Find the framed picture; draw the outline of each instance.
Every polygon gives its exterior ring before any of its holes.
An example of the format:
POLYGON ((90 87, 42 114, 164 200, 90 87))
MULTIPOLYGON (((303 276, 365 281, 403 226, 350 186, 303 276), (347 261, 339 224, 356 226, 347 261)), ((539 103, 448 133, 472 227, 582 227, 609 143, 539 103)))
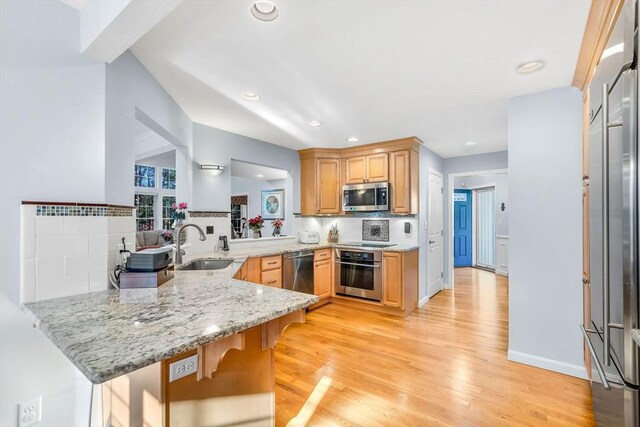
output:
POLYGON ((262 206, 261 210, 263 219, 267 220, 280 219, 284 220, 284 189, 276 189, 274 190, 265 190, 261 192, 261 206, 262 206))

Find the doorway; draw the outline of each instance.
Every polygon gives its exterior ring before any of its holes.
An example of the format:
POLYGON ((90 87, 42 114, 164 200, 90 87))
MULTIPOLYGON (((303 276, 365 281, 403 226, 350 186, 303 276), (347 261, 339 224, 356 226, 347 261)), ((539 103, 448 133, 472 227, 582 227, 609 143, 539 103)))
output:
POLYGON ((490 187, 474 190, 476 201, 477 199, 476 220, 476 228, 477 232, 476 247, 476 255, 475 266, 481 268, 495 271, 496 245, 495 187, 490 187))

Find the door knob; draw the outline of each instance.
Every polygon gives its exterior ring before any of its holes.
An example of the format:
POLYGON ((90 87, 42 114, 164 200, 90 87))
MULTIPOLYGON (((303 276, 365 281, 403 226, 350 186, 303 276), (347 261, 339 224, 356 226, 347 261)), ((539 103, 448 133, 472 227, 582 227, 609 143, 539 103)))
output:
POLYGON ((430 240, 429 240, 428 244, 429 242, 429 244, 436 243, 436 241, 430 240))

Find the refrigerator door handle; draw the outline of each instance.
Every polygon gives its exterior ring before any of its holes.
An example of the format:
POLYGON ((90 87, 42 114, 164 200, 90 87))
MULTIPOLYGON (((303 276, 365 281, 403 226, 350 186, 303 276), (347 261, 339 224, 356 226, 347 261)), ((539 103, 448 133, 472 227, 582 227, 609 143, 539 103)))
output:
POLYGON ((604 83, 602 89, 602 162, 602 216, 603 248, 602 252, 603 296, 603 320, 604 364, 609 367, 611 363, 610 350, 610 337, 609 330, 610 316, 609 297, 610 293, 609 262, 609 160, 609 128, 608 124, 609 116, 609 83, 604 83))

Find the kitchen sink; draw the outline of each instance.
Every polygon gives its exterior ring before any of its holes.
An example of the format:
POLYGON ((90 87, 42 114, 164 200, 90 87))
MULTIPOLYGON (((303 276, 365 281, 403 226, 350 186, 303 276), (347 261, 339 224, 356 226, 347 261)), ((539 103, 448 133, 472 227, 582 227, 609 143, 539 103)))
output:
POLYGON ((226 268, 235 260, 231 259, 195 259, 184 264, 176 268, 178 270, 194 271, 207 270, 220 270, 226 268))

